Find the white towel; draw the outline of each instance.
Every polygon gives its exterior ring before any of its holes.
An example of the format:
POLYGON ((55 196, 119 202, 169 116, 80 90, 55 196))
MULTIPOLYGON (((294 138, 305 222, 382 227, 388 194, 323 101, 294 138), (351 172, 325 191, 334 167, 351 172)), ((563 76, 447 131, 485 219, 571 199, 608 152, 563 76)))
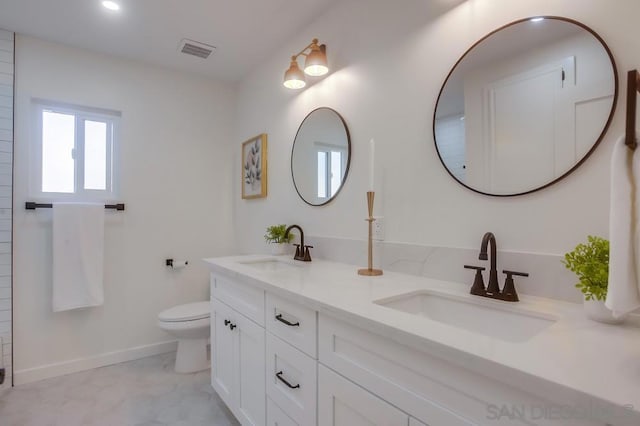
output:
POLYGON ((610 241, 610 256, 608 290, 605 304, 613 313, 617 317, 622 316, 640 307, 640 261, 638 257, 640 250, 638 235, 639 222, 638 201, 640 201, 640 148, 633 151, 626 146, 624 136, 617 141, 613 151, 611 166, 611 196, 609 233, 610 241))
POLYGON ((69 310, 79 308, 102 305, 104 300, 103 289, 104 229, 104 204, 54 203, 53 208, 53 298, 52 303, 54 312, 69 310))

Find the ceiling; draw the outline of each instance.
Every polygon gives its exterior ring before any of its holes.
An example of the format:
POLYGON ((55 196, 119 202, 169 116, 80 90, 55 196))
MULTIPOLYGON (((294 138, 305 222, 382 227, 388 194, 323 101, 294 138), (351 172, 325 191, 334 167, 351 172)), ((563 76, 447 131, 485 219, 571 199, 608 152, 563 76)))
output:
POLYGON ((101 0, 0 0, 0 28, 74 46, 123 57, 132 58, 156 65, 205 75, 228 82, 238 81, 253 67, 259 64, 275 49, 338 0, 116 0, 122 6, 119 12, 111 12, 101 6, 101 0), (206 60, 179 53, 178 47, 183 37, 216 46, 216 51, 206 60))

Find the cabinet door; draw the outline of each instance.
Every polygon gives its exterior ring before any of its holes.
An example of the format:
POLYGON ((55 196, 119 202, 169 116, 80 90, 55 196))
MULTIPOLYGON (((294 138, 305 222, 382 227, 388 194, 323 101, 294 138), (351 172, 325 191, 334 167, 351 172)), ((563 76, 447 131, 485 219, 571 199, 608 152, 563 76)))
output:
POLYGON ((318 426, 407 426, 409 422, 409 416, 360 387, 320 364, 318 370, 318 426))
POLYGON ((235 314, 234 323, 237 327, 233 330, 235 335, 237 352, 236 358, 238 363, 237 368, 237 417, 243 425, 264 426, 266 421, 265 356, 265 329, 240 314, 235 314))
POLYGON ((229 408, 233 411, 235 404, 235 378, 236 364, 234 335, 233 331, 229 328, 230 322, 233 318, 233 313, 230 308, 215 299, 212 299, 211 328, 211 361, 212 365, 211 372, 211 382, 214 389, 229 408))

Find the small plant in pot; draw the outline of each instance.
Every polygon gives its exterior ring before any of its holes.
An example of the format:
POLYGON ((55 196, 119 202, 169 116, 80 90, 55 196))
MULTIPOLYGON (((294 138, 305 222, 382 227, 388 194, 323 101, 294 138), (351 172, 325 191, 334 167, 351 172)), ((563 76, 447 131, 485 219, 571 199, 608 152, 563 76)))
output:
POLYGON ((562 262, 566 267, 577 275, 579 281, 575 286, 584 294, 584 307, 587 317, 595 321, 612 324, 624 322, 624 318, 615 318, 610 310, 604 304, 607 294, 609 270, 609 241, 596 236, 587 236, 587 243, 579 243, 572 252, 566 253, 562 262))
POLYGON ((280 224, 278 225, 274 225, 267 227, 266 233, 264 236, 265 240, 272 245, 272 254, 277 255, 287 254, 288 245, 293 238, 293 234, 289 234, 289 235, 285 237, 285 233, 287 226, 286 224, 280 224))

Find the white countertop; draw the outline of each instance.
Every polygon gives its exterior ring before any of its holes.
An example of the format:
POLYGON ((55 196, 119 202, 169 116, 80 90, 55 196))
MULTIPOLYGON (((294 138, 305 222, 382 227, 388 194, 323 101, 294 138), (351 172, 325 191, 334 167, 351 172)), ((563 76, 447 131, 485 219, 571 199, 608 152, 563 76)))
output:
POLYGON ((616 326, 601 324, 586 319, 580 305, 542 298, 520 295, 520 303, 496 301, 468 294, 471 285, 449 282, 385 271, 384 275, 376 277, 358 276, 356 266, 314 259, 312 262, 300 262, 284 257, 277 258, 296 267, 273 271, 261 270, 241 262, 274 258, 266 255, 254 255, 205 259, 212 271, 258 286, 276 295, 284 296, 323 312, 328 313, 406 345, 441 357, 477 372, 543 395, 561 395, 575 401, 571 396, 576 391, 605 403, 628 408, 636 415, 640 415, 640 324, 635 320, 616 326), (472 299, 487 306, 493 304, 508 305, 509 309, 532 311, 558 319, 555 323, 528 340, 520 342, 509 342, 375 304, 373 301, 420 290, 434 291, 472 299))

